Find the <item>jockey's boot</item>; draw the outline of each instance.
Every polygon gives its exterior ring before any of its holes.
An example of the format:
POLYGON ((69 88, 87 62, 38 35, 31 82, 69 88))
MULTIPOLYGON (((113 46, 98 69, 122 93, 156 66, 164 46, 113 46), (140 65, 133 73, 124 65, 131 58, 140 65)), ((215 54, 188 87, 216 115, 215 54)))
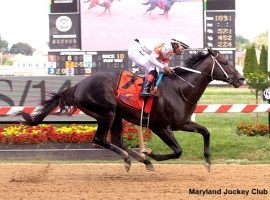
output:
POLYGON ((150 88, 152 87, 155 77, 151 74, 147 74, 145 77, 142 88, 142 91, 140 93, 140 97, 149 97, 154 95, 150 93, 150 88))

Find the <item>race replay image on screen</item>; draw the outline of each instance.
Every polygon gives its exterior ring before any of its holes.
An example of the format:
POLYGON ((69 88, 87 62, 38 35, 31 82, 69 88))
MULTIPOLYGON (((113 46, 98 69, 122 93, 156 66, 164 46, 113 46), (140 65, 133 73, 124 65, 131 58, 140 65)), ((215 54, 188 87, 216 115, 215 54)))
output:
POLYGON ((189 45, 194 48, 204 48, 203 23, 203 2, 200 0, 184 0, 166 1, 169 2, 173 2, 166 14, 164 14, 164 7, 169 5, 157 5, 153 10, 147 11, 150 7, 147 0, 143 1, 133 0, 116 0, 111 2, 106 10, 106 6, 102 6, 93 3, 94 1, 81 0, 80 4, 81 22, 81 34, 82 50, 102 51, 105 50, 126 50, 130 44, 135 38, 142 39, 158 39, 167 40, 176 35, 183 35, 188 36, 189 45))

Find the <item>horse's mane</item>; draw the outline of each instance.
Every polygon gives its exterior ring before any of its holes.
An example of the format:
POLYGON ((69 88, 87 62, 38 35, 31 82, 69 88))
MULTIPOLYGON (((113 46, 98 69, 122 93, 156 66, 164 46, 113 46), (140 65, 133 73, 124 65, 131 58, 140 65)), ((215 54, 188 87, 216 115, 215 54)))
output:
MULTIPOLYGON (((191 69, 196 69, 197 67, 197 65, 196 64, 205 59, 209 54, 209 53, 198 52, 194 54, 189 55, 191 56, 185 60, 184 61, 184 66, 191 69)), ((178 74, 182 74, 187 72, 187 71, 182 69, 182 68, 177 67, 175 68, 174 69, 175 73, 178 74)))
POLYGON ((186 67, 194 69, 195 67, 196 69, 196 65, 195 64, 202 60, 203 60, 210 54, 208 53, 199 52, 195 54, 191 54, 191 56, 184 61, 186 67))

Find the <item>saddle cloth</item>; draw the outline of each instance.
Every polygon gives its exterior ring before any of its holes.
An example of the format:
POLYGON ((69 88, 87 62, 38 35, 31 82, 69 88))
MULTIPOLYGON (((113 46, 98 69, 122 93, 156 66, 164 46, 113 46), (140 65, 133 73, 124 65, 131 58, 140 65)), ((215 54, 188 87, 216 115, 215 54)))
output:
POLYGON ((165 2, 166 4, 165 0, 158 0, 158 6, 162 9, 166 8, 165 7, 165 2))
MULTIPOLYGON (((119 77, 117 88, 115 95, 115 97, 118 101, 119 102, 125 105, 137 110, 141 110, 144 100, 145 99, 139 96, 143 83, 143 78, 129 71, 122 71, 119 77)), ((145 105, 144 112, 146 113, 150 113, 153 101, 153 97, 148 97, 146 102, 145 105)))

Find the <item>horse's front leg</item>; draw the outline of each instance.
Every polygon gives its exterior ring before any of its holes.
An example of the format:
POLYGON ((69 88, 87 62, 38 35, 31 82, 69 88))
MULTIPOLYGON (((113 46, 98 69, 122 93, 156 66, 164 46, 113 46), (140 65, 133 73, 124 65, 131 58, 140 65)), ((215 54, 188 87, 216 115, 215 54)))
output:
POLYGON ((156 160, 157 161, 161 161, 171 159, 175 159, 180 157, 182 153, 182 150, 176 139, 172 130, 168 127, 160 130, 152 130, 153 132, 159 136, 161 140, 167 144, 173 151, 173 153, 169 154, 154 154, 152 151, 150 154, 146 154, 150 157, 156 160))
POLYGON ((204 141, 204 154, 206 162, 205 166, 210 173, 211 162, 210 145, 210 134, 206 127, 203 126, 191 121, 190 121, 186 123, 185 123, 182 129, 180 130, 191 132, 196 132, 200 133, 203 137, 204 141))

